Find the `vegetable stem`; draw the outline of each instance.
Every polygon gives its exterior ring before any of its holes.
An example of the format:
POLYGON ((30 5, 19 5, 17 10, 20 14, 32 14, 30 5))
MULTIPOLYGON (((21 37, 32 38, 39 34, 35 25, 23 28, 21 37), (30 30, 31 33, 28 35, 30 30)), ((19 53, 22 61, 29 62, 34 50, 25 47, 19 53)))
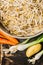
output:
POLYGON ((32 42, 22 45, 18 45, 18 50, 21 51, 22 51, 31 46, 37 44, 41 42, 43 42, 43 38, 39 39, 38 41, 38 39, 32 42))
POLYGON ((29 38, 27 39, 21 43, 19 44, 26 44, 30 39, 29 38))
POLYGON ((36 64, 35 63, 37 59, 38 61, 43 54, 43 50, 41 51, 35 55, 35 57, 31 59, 28 59, 29 63, 31 62, 32 64, 36 64))
POLYGON ((13 46, 12 45, 9 49, 11 53, 14 53, 18 50, 17 47, 22 44, 22 45, 27 43, 29 40, 29 38, 27 39, 21 43, 17 45, 13 46))

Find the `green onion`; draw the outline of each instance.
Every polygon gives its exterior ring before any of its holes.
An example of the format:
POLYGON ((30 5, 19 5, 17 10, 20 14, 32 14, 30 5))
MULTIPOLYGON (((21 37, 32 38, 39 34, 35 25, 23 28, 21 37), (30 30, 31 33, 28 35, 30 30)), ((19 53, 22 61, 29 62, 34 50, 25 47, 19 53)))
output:
POLYGON ((21 43, 17 45, 13 46, 10 47, 9 50, 11 53, 15 53, 18 49, 16 48, 20 45, 26 44, 30 39, 27 39, 21 43))
POLYGON ((31 39, 29 38, 27 39, 21 43, 19 44, 25 44, 31 39))
POLYGON ((41 51, 37 54, 36 54, 34 58, 30 59, 28 59, 29 63, 32 62, 30 63, 35 64, 36 60, 39 60, 40 58, 43 54, 43 50, 41 51))
POLYGON ((38 39, 32 42, 22 45, 21 44, 17 46, 19 47, 17 49, 20 51, 22 51, 31 46, 37 44, 41 42, 43 42, 43 38, 39 38, 41 39, 38 39))

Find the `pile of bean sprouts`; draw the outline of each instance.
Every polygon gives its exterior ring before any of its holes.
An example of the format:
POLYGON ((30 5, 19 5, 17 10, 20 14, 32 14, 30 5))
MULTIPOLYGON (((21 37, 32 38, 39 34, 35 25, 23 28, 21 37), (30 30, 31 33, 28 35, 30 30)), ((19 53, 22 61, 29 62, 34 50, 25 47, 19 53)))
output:
POLYGON ((9 29, 10 33, 11 33, 18 36, 26 36, 24 37, 28 36, 33 35, 43 30, 43 0, 0 0, 0 11, 2 23, 9 29))

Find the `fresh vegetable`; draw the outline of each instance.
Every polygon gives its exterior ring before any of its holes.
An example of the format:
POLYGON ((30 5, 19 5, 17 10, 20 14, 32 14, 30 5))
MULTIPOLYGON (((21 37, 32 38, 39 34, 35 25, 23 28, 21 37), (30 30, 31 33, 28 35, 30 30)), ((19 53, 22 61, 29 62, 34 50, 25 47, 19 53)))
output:
POLYGON ((35 55, 35 57, 31 59, 28 59, 29 63, 32 62, 32 64, 36 64, 35 63, 37 59, 38 61, 43 54, 43 50, 41 51, 35 55))
POLYGON ((17 49, 20 51, 22 51, 29 47, 39 43, 42 42, 43 42, 43 38, 42 36, 39 40, 39 38, 36 40, 32 42, 26 44, 20 45, 19 44, 17 49))
POLYGON ((13 38, 0 29, 0 35, 5 36, 3 37, 7 39, 13 43, 15 44, 13 45, 15 45, 19 43, 17 39, 13 38))
POLYGON ((41 44, 38 44, 34 45, 27 49, 26 54, 27 57, 30 57, 41 50, 41 44))
POLYGON ((29 42, 30 39, 29 38, 27 39, 21 43, 19 44, 27 44, 25 43, 29 42))
POLYGON ((1 38, 4 38, 4 36, 0 35, 1 38))
POLYGON ((13 46, 10 47, 9 50, 11 53, 15 53, 18 49, 17 50, 18 45, 22 44, 22 45, 27 43, 28 41, 29 43, 29 39, 27 39, 21 43, 17 45, 13 46))
POLYGON ((4 44, 15 45, 14 43, 8 40, 1 38, 0 39, 0 44, 4 44))

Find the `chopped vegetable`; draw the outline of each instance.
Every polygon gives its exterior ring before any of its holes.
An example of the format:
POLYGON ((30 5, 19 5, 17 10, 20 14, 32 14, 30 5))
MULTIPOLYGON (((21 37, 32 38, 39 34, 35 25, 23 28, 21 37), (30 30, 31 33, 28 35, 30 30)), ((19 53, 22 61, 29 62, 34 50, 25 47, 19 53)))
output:
POLYGON ((29 47, 39 43, 42 42, 43 42, 43 37, 41 38, 29 43, 21 45, 18 45, 18 50, 21 51, 22 51, 29 47))
POLYGON ((14 43, 8 40, 1 38, 0 39, 0 44, 4 44, 15 45, 14 43))
POLYGON ((41 44, 38 44, 34 45, 27 49, 26 54, 27 57, 30 57, 41 50, 41 44))
POLYGON ((37 59, 38 61, 43 54, 43 50, 41 51, 37 54, 36 54, 34 58, 30 59, 28 59, 29 63, 32 62, 32 64, 36 64, 35 63, 37 59))
POLYGON ((5 36, 3 37, 7 39, 13 43, 15 44, 13 45, 15 45, 19 43, 17 39, 13 38, 0 29, 0 35, 5 36))

